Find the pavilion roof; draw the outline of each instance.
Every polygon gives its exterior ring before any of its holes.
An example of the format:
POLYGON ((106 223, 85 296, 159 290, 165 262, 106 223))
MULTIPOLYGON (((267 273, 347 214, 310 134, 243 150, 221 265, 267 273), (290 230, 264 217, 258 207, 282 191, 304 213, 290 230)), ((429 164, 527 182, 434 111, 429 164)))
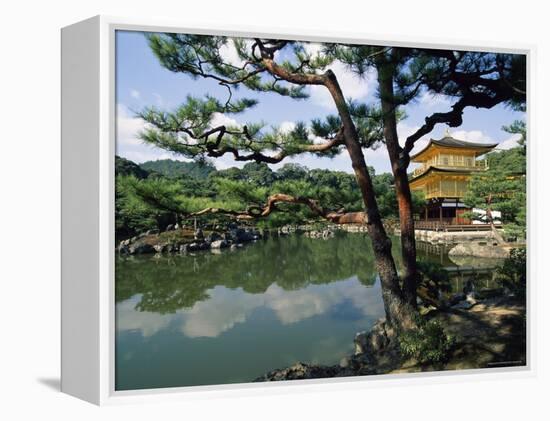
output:
POLYGON ((451 136, 451 134, 447 131, 444 137, 440 139, 431 139, 425 147, 421 150, 415 154, 411 156, 411 160, 413 160, 424 154, 428 150, 434 146, 438 146, 446 148, 454 148, 474 150, 480 153, 476 153, 476 155, 481 155, 489 151, 498 145, 498 143, 491 143, 473 142, 457 139, 451 136))

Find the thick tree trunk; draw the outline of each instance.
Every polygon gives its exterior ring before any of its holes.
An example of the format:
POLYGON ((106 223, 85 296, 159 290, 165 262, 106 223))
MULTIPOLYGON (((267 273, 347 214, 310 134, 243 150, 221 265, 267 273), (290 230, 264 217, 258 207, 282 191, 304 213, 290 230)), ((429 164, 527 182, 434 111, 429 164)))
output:
POLYGON ((419 280, 419 274, 417 268, 417 263, 415 233, 411 193, 407 175, 403 170, 394 173, 395 181, 395 185, 399 208, 401 243, 401 249, 404 268, 403 285, 403 292, 405 300, 414 307, 416 307, 417 296, 416 292, 419 280))
POLYGON ((371 178, 368 171, 355 126, 349 113, 348 107, 339 85, 333 73, 329 71, 327 86, 334 100, 344 128, 344 142, 351 159, 357 182, 361 192, 367 215, 367 229, 372 242, 377 271, 380 277, 384 304, 387 321, 398 330, 413 328, 414 324, 414 309, 404 299, 399 282, 399 277, 391 251, 391 241, 384 228, 375 196, 371 178))
POLYGON ((407 172, 408 160, 402 155, 402 149, 399 144, 397 129, 396 106, 394 105, 393 70, 379 67, 378 76, 384 127, 384 135, 394 177, 395 187, 399 210, 401 241, 401 250, 404 269, 403 284, 403 295, 406 302, 416 308, 417 294, 417 288, 419 277, 416 260, 416 250, 412 198, 407 172))

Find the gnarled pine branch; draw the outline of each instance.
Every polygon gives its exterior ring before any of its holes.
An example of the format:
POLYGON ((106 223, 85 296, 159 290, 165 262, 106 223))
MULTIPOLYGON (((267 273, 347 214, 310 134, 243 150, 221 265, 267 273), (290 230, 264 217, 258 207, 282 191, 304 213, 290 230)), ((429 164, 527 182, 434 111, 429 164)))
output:
POLYGON ((272 213, 278 210, 277 204, 282 203, 298 204, 307 206, 314 213, 318 216, 331 222, 337 224, 365 224, 367 220, 366 212, 346 212, 342 210, 336 211, 330 211, 321 206, 317 200, 301 196, 294 196, 280 193, 269 196, 264 206, 249 206, 246 210, 240 211, 236 211, 219 208, 210 207, 185 215, 185 218, 189 218, 213 214, 225 215, 240 220, 251 220, 268 216, 272 213))

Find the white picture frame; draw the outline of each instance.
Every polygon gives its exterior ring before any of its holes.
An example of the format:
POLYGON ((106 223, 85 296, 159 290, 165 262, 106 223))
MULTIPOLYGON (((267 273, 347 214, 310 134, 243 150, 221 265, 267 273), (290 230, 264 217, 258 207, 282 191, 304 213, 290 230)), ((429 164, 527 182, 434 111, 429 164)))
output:
MULTIPOLYGON (((458 49, 520 53, 527 55, 528 85, 528 103, 532 103, 534 46, 513 45, 462 44, 454 40, 439 41, 355 34, 327 32, 323 34, 300 30, 291 31, 274 28, 240 27, 187 24, 149 19, 132 19, 97 16, 62 29, 62 293, 62 367, 61 388, 63 392, 99 405, 175 399, 202 398, 214 395, 237 396, 270 393, 293 393, 299 390, 330 390, 334 388, 377 387, 396 384, 439 383, 453 381, 475 381, 485 378, 507 378, 531 376, 535 373, 535 360, 532 343, 535 286, 528 275, 527 320, 527 363, 526 367, 480 369, 455 372, 372 376, 283 382, 118 391, 114 387, 114 209, 115 103, 115 30, 126 30, 192 33, 212 35, 218 34, 247 37, 254 36, 322 42, 326 41, 458 49)), ((529 178, 531 170, 528 164, 528 205, 532 209, 532 188, 529 178)), ((532 114, 528 109, 526 122, 532 127, 532 114)), ((529 156, 533 154, 533 142, 530 138, 529 156)), ((527 228, 532 226, 530 215, 527 228)))

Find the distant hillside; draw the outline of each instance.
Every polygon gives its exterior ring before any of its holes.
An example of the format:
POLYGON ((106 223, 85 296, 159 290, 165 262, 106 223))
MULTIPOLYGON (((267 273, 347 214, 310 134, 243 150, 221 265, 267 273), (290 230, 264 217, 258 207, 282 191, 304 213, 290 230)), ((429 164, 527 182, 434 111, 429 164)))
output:
POLYGON ((115 156, 115 171, 116 175, 133 175, 139 179, 144 179, 148 177, 149 173, 134 162, 122 157, 115 156))
POLYGON ((183 176, 190 176, 199 179, 204 179, 212 172, 216 170, 215 166, 208 162, 196 163, 198 162, 185 162, 168 159, 162 159, 164 160, 148 161, 140 164, 140 168, 148 172, 155 172, 170 178, 179 178, 183 176))

